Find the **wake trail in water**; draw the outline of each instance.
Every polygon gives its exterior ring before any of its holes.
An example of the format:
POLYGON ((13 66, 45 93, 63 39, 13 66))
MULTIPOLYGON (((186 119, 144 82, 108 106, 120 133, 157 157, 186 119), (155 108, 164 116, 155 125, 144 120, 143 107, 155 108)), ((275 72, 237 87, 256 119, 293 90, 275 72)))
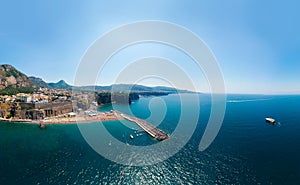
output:
POLYGON ((281 127, 281 123, 279 122, 277 122, 276 125, 277 127, 281 127))
POLYGON ((263 101, 272 100, 270 98, 268 99, 254 99, 240 100, 227 100, 228 103, 236 103, 251 102, 263 101))

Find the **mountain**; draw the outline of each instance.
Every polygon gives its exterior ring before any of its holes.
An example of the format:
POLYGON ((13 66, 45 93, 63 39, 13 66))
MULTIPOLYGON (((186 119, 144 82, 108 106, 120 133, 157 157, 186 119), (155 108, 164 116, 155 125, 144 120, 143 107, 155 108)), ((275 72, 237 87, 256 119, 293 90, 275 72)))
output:
POLYGON ((0 94, 3 95, 11 95, 16 94, 22 92, 27 93, 33 93, 36 87, 28 77, 24 74, 12 66, 8 64, 2 64, 4 65, 0 65, 0 94))
POLYGON ((29 78, 31 81, 36 87, 49 88, 49 85, 44 81, 40 78, 32 76, 29 77, 29 78))
POLYGON ((17 88, 32 87, 34 86, 30 79, 24 74, 12 66, 8 64, 2 64, 4 65, 0 65, 0 89, 13 88, 17 88))
POLYGON ((16 94, 21 92, 26 93, 30 93, 34 92, 37 88, 41 87, 46 88, 72 89, 72 87, 62 80, 56 83, 47 83, 40 78, 34 77, 33 76, 29 77, 24 74, 11 65, 7 64, 3 64, 1 65, 0 66, 0 94, 5 95, 11 95, 16 94))
POLYGON ((112 84, 114 85, 104 86, 88 86, 74 87, 75 89, 82 90, 87 90, 106 91, 112 91, 112 90, 117 92, 120 91, 127 91, 144 92, 156 92, 175 93, 191 93, 191 91, 178 89, 171 87, 161 86, 151 87, 142 85, 134 84, 112 84))
POLYGON ((155 92, 171 94, 174 93, 191 93, 191 91, 178 89, 171 87, 161 86, 151 87, 142 85, 134 84, 115 84, 107 86, 72 86, 68 84, 63 80, 58 81, 60 82, 54 83, 48 83, 48 87, 56 89, 71 89, 73 88, 77 90, 85 90, 90 91, 94 90, 99 91, 110 91, 119 92, 125 91, 144 92, 155 92))
POLYGON ((72 86, 68 84, 63 80, 58 81, 60 82, 54 83, 48 83, 48 85, 50 88, 59 89, 72 89, 72 86))
POLYGON ((175 93, 182 90, 177 90, 176 88, 166 87, 156 86, 158 87, 151 87, 142 85, 134 84, 112 84, 114 85, 106 86, 96 86, 95 89, 98 90, 105 90, 122 91, 130 91, 128 90, 135 91, 142 91, 146 92, 149 91, 164 92, 175 93))
POLYGON ((80 90, 85 90, 108 91, 122 92, 126 91, 137 92, 140 94, 148 95, 155 94, 162 94, 183 93, 190 93, 191 91, 176 89, 176 88, 161 86, 152 87, 140 85, 134 84, 136 85, 128 84, 115 84, 107 86, 87 86, 75 87, 67 84, 63 79, 56 83, 47 83, 40 78, 34 77, 28 77, 23 73, 19 71, 11 65, 7 64, 2 64, 4 65, 0 65, 0 94, 15 94, 19 92, 29 93, 34 91, 37 88, 41 87, 45 88, 62 89, 67 89, 71 90, 73 88, 80 90))

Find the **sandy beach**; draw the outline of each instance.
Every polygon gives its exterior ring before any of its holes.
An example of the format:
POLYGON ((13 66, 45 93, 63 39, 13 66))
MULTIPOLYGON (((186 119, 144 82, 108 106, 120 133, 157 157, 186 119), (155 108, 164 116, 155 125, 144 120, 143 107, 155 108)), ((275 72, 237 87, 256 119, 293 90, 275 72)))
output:
POLYGON ((87 123, 96 122, 100 121, 119 120, 115 115, 108 112, 100 112, 93 116, 82 114, 81 114, 74 116, 70 116, 67 114, 57 116, 53 117, 48 117, 42 120, 38 120, 22 119, 7 119, 1 118, 0 121, 9 122, 20 122, 24 123, 45 124, 68 124, 87 123))

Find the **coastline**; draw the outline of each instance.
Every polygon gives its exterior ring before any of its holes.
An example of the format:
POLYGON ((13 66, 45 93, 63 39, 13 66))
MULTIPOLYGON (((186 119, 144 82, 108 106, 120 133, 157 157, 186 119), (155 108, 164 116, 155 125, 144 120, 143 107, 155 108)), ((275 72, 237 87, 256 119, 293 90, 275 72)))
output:
POLYGON ((78 124, 78 123, 82 124, 95 122, 102 121, 107 121, 120 120, 120 118, 119 118, 114 115, 110 113, 104 112, 100 112, 96 115, 92 116, 82 114, 70 117, 68 117, 65 115, 67 114, 53 117, 48 117, 42 120, 19 119, 8 119, 0 118, 0 122, 23 123, 28 124, 42 124, 46 125, 51 124, 78 124))

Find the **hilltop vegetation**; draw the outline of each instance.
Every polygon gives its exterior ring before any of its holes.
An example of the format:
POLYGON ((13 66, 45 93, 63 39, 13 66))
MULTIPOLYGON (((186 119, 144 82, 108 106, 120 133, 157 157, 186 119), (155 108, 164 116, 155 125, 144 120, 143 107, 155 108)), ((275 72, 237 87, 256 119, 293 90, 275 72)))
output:
POLYGON ((20 93, 32 93, 36 91, 38 89, 31 87, 17 87, 17 88, 15 87, 9 86, 4 89, 1 89, 0 91, 0 95, 14 95, 20 93))

